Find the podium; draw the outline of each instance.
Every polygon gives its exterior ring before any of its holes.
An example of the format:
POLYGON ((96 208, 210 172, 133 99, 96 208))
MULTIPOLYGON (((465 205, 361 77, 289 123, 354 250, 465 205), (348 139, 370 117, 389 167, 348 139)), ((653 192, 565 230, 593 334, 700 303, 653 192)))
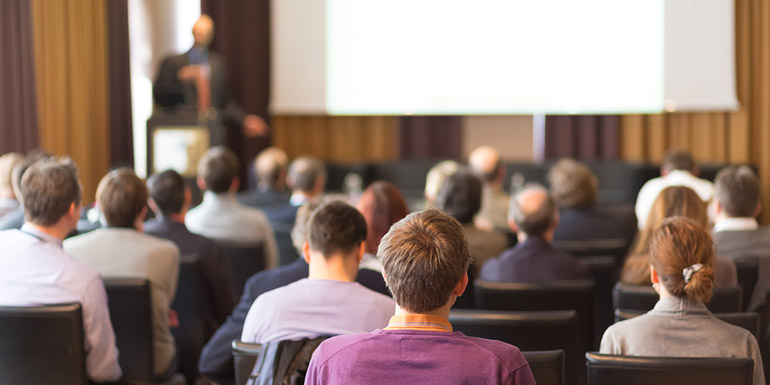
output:
POLYGON ((147 176, 172 168, 186 178, 194 178, 197 174, 197 165, 199 160, 211 146, 221 145, 225 144, 225 127, 215 114, 209 114, 208 117, 203 117, 194 110, 180 109, 174 111, 157 111, 147 121, 147 176))

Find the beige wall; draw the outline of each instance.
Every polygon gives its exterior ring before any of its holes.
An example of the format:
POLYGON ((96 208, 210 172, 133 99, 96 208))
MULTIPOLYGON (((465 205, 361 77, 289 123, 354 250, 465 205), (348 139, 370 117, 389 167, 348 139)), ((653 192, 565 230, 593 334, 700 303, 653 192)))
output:
POLYGON ((532 116, 465 116, 464 120, 463 135, 463 157, 467 158, 468 154, 475 148, 482 145, 489 145, 498 149, 503 159, 510 161, 533 161, 533 127, 532 116))

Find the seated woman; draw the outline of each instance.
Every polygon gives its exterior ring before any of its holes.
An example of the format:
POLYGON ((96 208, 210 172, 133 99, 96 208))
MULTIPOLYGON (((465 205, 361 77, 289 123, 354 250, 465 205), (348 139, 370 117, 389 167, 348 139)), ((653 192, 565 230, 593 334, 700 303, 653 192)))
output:
POLYGON ((605 354, 669 357, 697 357, 752 358, 754 362, 754 385, 764 384, 764 372, 758 343, 749 331, 722 321, 714 317, 703 303, 711 299, 714 274, 714 248, 711 236, 705 228, 695 221, 684 217, 673 217, 664 220, 658 229, 653 232, 649 248, 651 263, 649 275, 660 298, 653 310, 641 316, 614 324, 606 330, 601 342, 600 352, 605 354))
MULTIPOLYGON (((644 229, 637 236, 621 271, 620 280, 621 284, 638 285, 651 285, 649 269, 650 263, 650 239, 653 233, 666 218, 677 216, 685 217, 693 220, 706 229, 708 225, 707 206, 692 189, 682 186, 672 186, 661 191, 654 203, 648 217, 644 229)), ((714 282, 718 287, 732 287, 737 285, 737 273, 734 261, 728 258, 716 256, 714 264, 715 277, 714 282)))
POLYGON ((382 263, 376 256, 380 241, 393 224, 405 217, 408 213, 407 205, 399 189, 391 183, 384 181, 378 181, 371 184, 362 194, 357 204, 357 208, 366 220, 367 226, 366 250, 363 259, 360 264, 360 268, 364 268, 380 272, 382 271, 382 263))

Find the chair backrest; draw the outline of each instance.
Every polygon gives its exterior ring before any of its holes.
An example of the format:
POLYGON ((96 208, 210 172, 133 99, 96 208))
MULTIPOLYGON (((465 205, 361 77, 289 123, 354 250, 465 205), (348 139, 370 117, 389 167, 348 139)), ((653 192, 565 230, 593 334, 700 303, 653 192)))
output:
POLYGON ((565 352, 562 350, 554 350, 550 351, 522 351, 523 355, 528 362, 537 385, 561 385, 565 384, 565 352))
POLYGON ((586 358, 589 385, 632 384, 639 385, 666 384, 689 385, 752 385, 753 371, 754 364, 752 358, 681 358, 659 357, 623 356, 587 353, 586 358))
POLYGON ((289 264, 295 261, 299 256, 293 244, 291 237, 291 231, 284 229, 274 229, 275 236, 277 245, 279 250, 279 266, 284 266, 289 264))
POLYGON ((616 268, 615 258, 611 256, 587 256, 580 258, 580 261, 586 265, 590 271, 595 284, 594 297, 594 342, 593 349, 598 349, 602 334, 613 322, 613 304, 612 291, 616 280, 615 276, 616 268))
POLYGON ((554 248, 565 251, 576 257, 607 255, 612 256, 619 266, 625 256, 628 246, 628 240, 624 238, 608 238, 604 239, 592 239, 581 241, 553 241, 554 248))
MULTIPOLYGON (((712 313, 715 317, 732 325, 741 327, 749 331, 759 340, 760 332, 760 328, 759 315, 755 312, 741 312, 739 313, 712 313)), ((619 322, 625 320, 644 314, 644 312, 634 310, 618 309, 615 312, 615 322, 619 322)))
POLYGON ((235 381, 235 385, 244 385, 246 384, 258 358, 262 345, 258 344, 242 342, 238 340, 234 340, 232 343, 232 353, 234 360, 235 381))
POLYGON ((747 310, 754 293, 758 279, 758 257, 746 257, 744 258, 735 259, 735 263, 737 272, 737 281, 742 290, 742 310, 747 310))
POLYGON ((44 384, 85 385, 87 382, 83 324, 80 303, 25 307, 0 307, 0 372, 1 382, 12 384, 44 384))
POLYGON ((236 289, 236 293, 239 298, 242 294, 248 278, 260 271, 264 270, 265 266, 265 255, 263 246, 242 247, 226 246, 225 248, 227 256, 230 260, 233 274, 233 279, 236 289))
MULTIPOLYGON (((615 287, 615 296, 617 299, 616 308, 628 310, 650 311, 658 301, 659 297, 652 287, 644 286, 618 284, 615 287)), ((728 313, 741 312, 742 302, 742 292, 740 286, 725 288, 714 288, 712 298, 710 302, 706 304, 709 310, 714 313, 728 313)))
POLYGON ((145 278, 104 278, 104 283, 107 294, 111 321, 115 332, 117 347, 119 351, 119 363, 122 369, 124 378, 133 380, 146 381, 153 381, 153 351, 152 312, 150 288, 150 282, 145 278))
POLYGON ((195 254, 191 255, 183 255, 180 260, 180 268, 176 295, 171 307, 177 314, 179 322, 179 327, 170 329, 175 340, 179 357, 179 370, 187 378, 196 378, 198 373, 197 366, 201 351, 205 344, 204 327, 203 301, 202 288, 203 274, 200 255, 195 254))
POLYGON ((467 310, 451 310, 449 320, 454 329, 462 332, 467 335, 482 338, 499 340, 516 346, 522 351, 544 351, 559 350, 564 351, 566 359, 566 372, 575 374, 581 368, 584 352, 579 343, 577 324, 577 314, 574 310, 518 312, 502 311, 467 310))

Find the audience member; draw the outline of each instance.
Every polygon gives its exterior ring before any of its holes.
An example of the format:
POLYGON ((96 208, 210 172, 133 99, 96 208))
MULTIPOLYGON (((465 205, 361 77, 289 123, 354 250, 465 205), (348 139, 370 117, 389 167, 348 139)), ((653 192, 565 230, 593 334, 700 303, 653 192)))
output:
POLYGON ((478 277, 478 272, 489 259, 497 256, 505 250, 508 245, 506 235, 499 233, 480 229, 474 223, 474 216, 478 213, 482 203, 482 182, 469 169, 461 168, 453 174, 448 176, 439 192, 436 202, 436 207, 441 209, 459 221, 463 226, 468 242, 474 268, 471 279, 478 277))
POLYGON ((381 242, 377 253, 383 261, 384 273, 397 305, 395 314, 385 328, 370 333, 334 337, 323 342, 313 355, 306 377, 306 384, 354 383, 401 384, 405 383, 420 384, 436 383, 449 384, 536 384, 529 366, 518 348, 502 342, 466 336, 460 332, 453 332, 448 318, 451 307, 464 290, 468 282, 467 271, 471 258, 462 226, 450 216, 433 209, 424 212, 412 214, 394 225, 381 242))
POLYGON ((289 203, 275 206, 266 209, 266 212, 271 222, 275 226, 285 230, 292 228, 295 221, 297 208, 309 200, 321 195, 324 191, 326 180, 326 169, 322 161, 312 156, 303 156, 293 160, 289 166, 287 179, 287 183, 292 192, 289 203))
POLYGON ((12 172, 15 165, 22 161, 25 157, 21 154, 12 152, 0 156, 0 217, 16 209, 20 206, 13 189, 12 176, 12 172))
MULTIPOLYGON (((234 384, 233 360, 231 350, 231 342, 241 337, 245 319, 253 303, 261 294, 308 277, 309 267, 304 258, 297 258, 293 263, 274 269, 260 272, 249 278, 245 285, 244 294, 230 316, 203 348, 199 362, 199 371, 221 385, 234 384)), ((299 254, 302 254, 303 245, 306 240, 307 223, 311 213, 323 203, 335 201, 344 201, 344 197, 332 196, 316 197, 298 208, 296 223, 291 233, 293 243, 299 254)), ((367 269, 360 269, 355 280, 365 287, 386 295, 391 295, 385 285, 381 274, 367 269)))
POLYGON ((362 194, 357 204, 357 209, 361 212, 367 223, 366 249, 360 267, 380 272, 382 271, 382 265, 376 254, 380 241, 394 223, 398 222, 409 213, 403 196, 397 187, 389 182, 383 181, 378 181, 371 184, 362 194))
POLYGON ((273 230, 265 214, 260 210, 244 206, 237 201, 236 194, 239 185, 238 168, 238 162, 234 153, 225 147, 217 146, 207 151, 199 161, 197 182, 200 188, 205 191, 202 203, 189 211, 185 217, 185 224, 191 232, 216 240, 226 246, 248 247, 257 246, 262 246, 264 250, 265 265, 268 269, 278 266, 278 252, 273 230))
POLYGON ((599 182, 595 174, 584 164, 573 159, 560 159, 551 169, 548 176, 550 184, 550 192, 559 210, 560 219, 554 234, 554 241, 583 241, 595 239, 610 239, 621 238, 625 240, 626 248, 630 245, 637 231, 635 216, 630 209, 626 213, 619 210, 612 211, 597 204, 598 186, 599 182))
POLYGON ((712 211, 715 220, 714 233, 714 241, 717 254, 735 260, 746 258, 759 258, 758 271, 758 286, 753 293, 743 293, 751 297, 747 311, 756 311, 766 304, 766 299, 770 291, 770 229, 766 227, 760 227, 756 219, 762 209, 760 201, 760 185, 759 180, 755 173, 747 166, 739 167, 726 167, 718 173, 715 182, 715 198, 712 202, 712 211))
POLYGON ((475 221, 478 227, 485 230, 491 231, 495 230, 503 232, 508 232, 506 213, 510 196, 507 192, 503 190, 503 186, 506 174, 506 169, 497 151, 493 148, 489 146, 481 146, 472 151, 469 157, 469 164, 471 168, 481 179, 483 183, 483 189, 482 202, 480 210, 476 217, 475 221))
MULTIPOLYGON (((40 160, 51 158, 51 154, 42 150, 32 150, 23 159, 15 164, 11 173, 11 184, 15 197, 23 197, 21 190, 21 184, 22 178, 27 169, 40 160)), ((20 229, 25 222, 24 204, 21 204, 1 217, 0 218, 0 230, 15 229, 20 229)))
POLYGON ((651 236, 649 276, 660 298, 654 309, 644 315, 614 324, 607 329, 601 341, 601 353, 624 355, 676 357, 744 357, 754 359, 754 385, 765 384, 763 365, 757 341, 748 330, 724 322, 714 317, 703 303, 711 299, 714 276, 714 247, 711 237, 703 226, 694 220, 682 217, 672 217, 664 220, 651 236))
POLYGON ((232 311, 236 303, 236 294, 231 265, 223 247, 214 241, 188 231, 184 223, 185 216, 192 202, 191 190, 186 186, 183 178, 172 169, 151 176, 147 182, 150 197, 149 204, 157 216, 144 224, 145 233, 175 242, 182 257, 200 257, 202 279, 200 283, 199 293, 202 298, 197 299, 202 305, 204 340, 208 340, 232 311))
MULTIPOLYGON (((21 182, 22 198, 27 221, 20 230, 9 230, 0 232, 0 242, 3 246, 3 251, 0 255, 0 304, 7 306, 19 306, 79 302, 82 309, 86 356, 86 370, 89 378, 96 382, 117 381, 121 376, 114 334, 107 305, 107 298, 103 283, 96 272, 71 258, 62 250, 62 241, 76 226, 80 211, 81 189, 75 165, 67 159, 41 161, 28 169, 21 182)), ((38 370, 47 370, 43 366, 38 370)))
POLYGON ((651 179, 645 183, 639 192, 636 200, 635 211, 637 219, 637 225, 640 230, 644 228, 650 211, 655 200, 663 189, 670 186, 685 186, 690 188, 695 191, 702 201, 708 202, 712 199, 714 190, 712 182, 698 178, 699 168, 689 153, 684 151, 674 150, 668 152, 661 167, 661 177, 651 179))
POLYGON ((448 176, 456 172, 460 168, 460 164, 452 160, 445 160, 433 166, 426 175, 426 181, 424 190, 425 206, 427 208, 433 207, 440 189, 448 176))
POLYGON ((172 242, 143 234, 143 223, 147 210, 148 193, 146 185, 131 169, 121 168, 110 172, 101 180, 97 188, 97 203, 101 210, 105 226, 88 233, 69 238, 64 243, 64 249, 76 259, 96 271, 104 278, 123 277, 143 277, 148 279, 150 283, 152 311, 154 359, 154 374, 161 379, 170 378, 176 370, 176 352, 174 340, 170 332, 170 325, 176 319, 170 308, 176 292, 179 269, 179 250, 172 242))
POLYGON ((567 253, 553 248, 552 243, 555 229, 559 221, 559 215, 553 199, 543 187, 538 185, 527 185, 510 198, 509 225, 517 235, 519 242, 516 246, 505 251, 500 257, 489 260, 481 269, 480 278, 484 280, 506 282, 544 282, 556 280, 589 279, 591 274, 584 265, 567 253))
MULTIPOLYGON (((684 186, 671 186, 662 190, 652 206, 644 228, 638 234, 621 271, 620 282, 624 284, 637 285, 651 285, 649 272, 650 258, 650 240, 654 232, 663 222, 667 218, 675 216, 683 216, 691 219, 705 228, 708 228, 708 221, 707 206, 692 189, 684 186)), ((727 258, 717 256, 714 263, 715 277, 714 283, 720 287, 729 287, 737 285, 737 274, 734 262, 727 258)))
POLYGON ((288 204, 291 195, 287 187, 286 181, 289 158, 283 150, 275 147, 269 147, 259 153, 254 162, 254 169, 257 181, 256 189, 237 194, 239 202, 247 206, 263 209, 270 206, 288 204))

